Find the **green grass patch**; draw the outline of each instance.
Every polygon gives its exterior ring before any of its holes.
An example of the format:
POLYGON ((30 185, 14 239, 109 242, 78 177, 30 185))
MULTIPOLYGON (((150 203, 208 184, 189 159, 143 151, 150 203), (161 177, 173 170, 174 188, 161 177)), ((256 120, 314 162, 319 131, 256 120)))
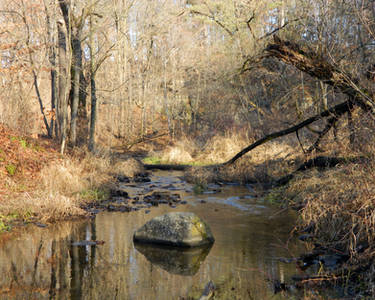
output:
POLYGON ((159 157, 146 157, 142 159, 142 162, 145 164, 150 164, 152 165, 161 164, 162 161, 161 160, 159 157))
POLYGON ((5 214, 0 214, 0 232, 10 231, 12 227, 12 225, 11 224, 19 220, 25 221, 29 220, 32 216, 31 212, 26 212, 22 214, 20 214, 16 212, 14 212, 4 215, 5 214))
POLYGON ((82 191, 79 195, 82 200, 93 202, 98 202, 109 199, 110 198, 110 194, 109 190, 105 189, 97 189, 93 188, 95 189, 90 189, 82 191))
POLYGON ((185 164, 188 165, 200 167, 214 165, 212 162, 202 161, 195 161, 191 162, 185 164))
POLYGON ((45 150, 43 147, 37 144, 33 144, 31 147, 32 150, 36 152, 44 152, 45 150))
POLYGON ((280 204, 284 203, 285 200, 283 196, 284 188, 276 188, 272 190, 263 197, 265 203, 266 202, 272 204, 280 204))
POLYGON ((5 167, 7 171, 10 176, 14 176, 16 172, 17 168, 14 164, 9 164, 5 166, 5 167))
POLYGON ((13 142, 16 141, 18 141, 23 149, 25 149, 31 146, 30 145, 24 138, 18 137, 14 137, 14 136, 9 139, 13 142))
POLYGON ((205 184, 201 183, 198 183, 194 185, 193 190, 195 194, 201 194, 206 190, 207 186, 205 184))
POLYGON ((164 164, 181 165, 198 166, 207 166, 212 164, 212 162, 203 161, 183 162, 176 163, 172 161, 164 161, 159 157, 146 157, 142 159, 142 162, 145 164, 153 165, 164 164))
POLYGON ((11 228, 11 226, 2 220, 0 220, 0 232, 9 231, 11 228))
POLYGON ((25 149, 29 146, 28 145, 27 141, 21 138, 20 137, 19 141, 22 148, 25 149))

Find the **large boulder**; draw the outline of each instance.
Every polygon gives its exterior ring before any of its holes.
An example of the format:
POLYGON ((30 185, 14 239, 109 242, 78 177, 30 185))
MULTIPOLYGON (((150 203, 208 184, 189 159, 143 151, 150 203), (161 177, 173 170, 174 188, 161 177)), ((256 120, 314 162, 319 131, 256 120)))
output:
POLYGON ((214 238, 208 225, 197 216, 196 214, 187 212, 174 212, 156 217, 149 221, 136 231, 133 238, 135 242, 149 243, 181 247, 192 247, 210 244, 214 242, 214 238))

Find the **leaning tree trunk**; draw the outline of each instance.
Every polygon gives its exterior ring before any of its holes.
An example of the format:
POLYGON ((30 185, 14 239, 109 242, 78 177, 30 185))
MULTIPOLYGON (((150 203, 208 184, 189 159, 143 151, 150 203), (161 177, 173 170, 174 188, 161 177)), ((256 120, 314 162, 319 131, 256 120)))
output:
POLYGON ((354 78, 336 66, 327 61, 325 58, 311 51, 305 51, 300 48, 300 46, 292 42, 282 40, 276 36, 274 36, 274 43, 269 45, 266 49, 268 56, 277 58, 287 64, 293 65, 298 69, 323 82, 334 87, 336 90, 345 94, 352 100, 354 104, 359 106, 363 109, 375 113, 375 93, 359 85, 359 79, 354 78))
POLYGON ((316 148, 323 135, 327 133, 335 124, 338 119, 344 114, 350 112, 354 105, 361 107, 364 110, 375 114, 375 93, 359 85, 359 81, 330 63, 320 56, 310 51, 305 51, 301 49, 299 45, 287 41, 283 41, 274 35, 274 43, 269 45, 266 49, 267 57, 275 57, 287 64, 291 64, 298 69, 323 82, 334 87, 338 91, 347 95, 349 100, 324 111, 319 114, 309 118, 296 125, 280 131, 272 133, 258 140, 242 150, 229 160, 222 165, 232 164, 238 159, 250 151, 259 146, 279 137, 287 135, 295 132, 322 118, 327 117, 331 117, 326 127, 319 136, 312 148, 316 148))

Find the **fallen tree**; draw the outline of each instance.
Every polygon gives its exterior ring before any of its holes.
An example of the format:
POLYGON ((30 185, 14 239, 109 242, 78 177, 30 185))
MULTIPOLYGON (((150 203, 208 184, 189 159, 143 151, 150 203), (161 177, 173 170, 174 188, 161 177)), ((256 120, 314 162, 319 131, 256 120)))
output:
POLYGON ((259 146, 279 137, 280 137, 296 132, 300 129, 316 121, 328 116, 335 116, 335 118, 339 118, 339 117, 347 112, 353 107, 352 103, 350 101, 346 101, 333 107, 321 113, 307 119, 300 123, 296 125, 280 131, 272 133, 258 140, 252 144, 242 150, 238 153, 232 158, 228 161, 223 164, 225 165, 232 164, 238 159, 250 151, 259 146))
POLYGON ((287 64, 293 65, 298 69, 323 82, 334 87, 334 89, 348 96, 348 100, 303 121, 296 125, 280 131, 269 134, 243 149, 232 158, 222 165, 232 164, 238 159, 250 151, 263 144, 280 137, 293 133, 298 133, 299 130, 320 119, 329 117, 326 127, 322 131, 313 145, 308 150, 310 152, 317 147, 322 138, 334 125, 340 117, 346 113, 350 114, 354 106, 357 106, 368 112, 375 114, 374 92, 367 89, 359 85, 359 79, 356 79, 314 52, 302 50, 299 45, 288 41, 284 41, 274 35, 274 43, 270 44, 265 50, 267 54, 263 57, 274 57, 287 64))

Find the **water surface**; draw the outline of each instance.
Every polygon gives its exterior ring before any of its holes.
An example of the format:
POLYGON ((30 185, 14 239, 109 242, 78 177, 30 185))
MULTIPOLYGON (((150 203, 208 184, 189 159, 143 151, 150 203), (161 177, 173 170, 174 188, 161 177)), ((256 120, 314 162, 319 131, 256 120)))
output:
POLYGON ((280 294, 274 295, 273 285, 269 279, 284 281, 297 273, 295 264, 286 264, 280 261, 279 257, 291 257, 299 254, 302 250, 302 245, 289 237, 295 221, 295 215, 289 211, 280 212, 279 208, 264 204, 261 200, 252 197, 249 188, 237 186, 213 187, 206 194, 196 195, 192 193, 192 187, 179 178, 180 173, 155 172, 151 182, 141 184, 134 187, 125 186, 132 196, 141 196, 155 189, 180 193, 187 204, 172 208, 166 205, 151 208, 149 213, 144 209, 132 213, 106 212, 99 213, 95 219, 66 222, 44 228, 29 226, 8 240, 3 239, 0 248, 0 299, 198 299, 208 281, 212 280, 217 288, 215 299, 290 299, 287 295, 280 294), (151 218, 171 211, 193 211, 209 224, 216 240, 211 248, 181 252, 174 249, 163 249, 134 246, 132 239, 133 232, 151 218), (103 240, 104 245, 75 247, 71 243, 82 240, 103 240))

